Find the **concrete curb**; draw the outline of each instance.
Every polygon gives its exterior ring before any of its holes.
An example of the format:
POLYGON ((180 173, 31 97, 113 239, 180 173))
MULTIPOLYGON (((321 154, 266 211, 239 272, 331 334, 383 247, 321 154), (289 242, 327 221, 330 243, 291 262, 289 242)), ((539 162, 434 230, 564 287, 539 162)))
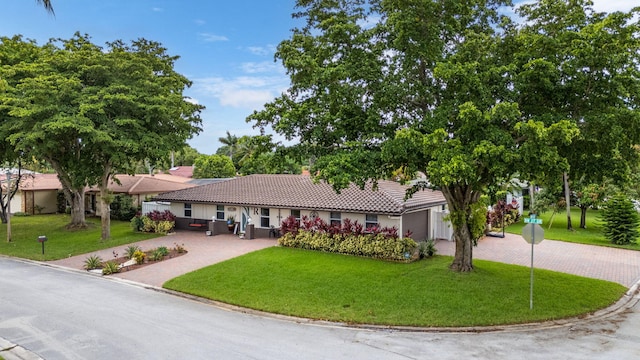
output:
POLYGON ((30 351, 18 345, 12 343, 0 337, 0 355, 6 360, 43 360, 41 357, 30 351))

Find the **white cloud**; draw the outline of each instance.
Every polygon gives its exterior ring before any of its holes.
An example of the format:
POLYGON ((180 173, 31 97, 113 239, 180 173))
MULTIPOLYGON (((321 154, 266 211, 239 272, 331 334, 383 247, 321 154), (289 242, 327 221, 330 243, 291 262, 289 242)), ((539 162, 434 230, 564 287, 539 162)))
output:
POLYGON ((608 13, 616 11, 628 11, 634 7, 638 5, 638 0, 594 0, 594 10, 601 12, 608 12, 608 13))
POLYGON ((274 53, 276 49, 277 48, 273 45, 269 45, 265 46, 251 46, 246 48, 249 52, 255 55, 264 56, 266 56, 274 53))
POLYGON ((199 101, 197 99, 189 97, 186 97, 183 99, 187 102, 194 104, 199 104, 199 101))
POLYGON ((157 7, 153 7, 152 10, 152 11, 157 12, 161 12, 165 10, 162 8, 157 7))
POLYGON ((206 24, 206 21, 201 19, 196 19, 195 18, 194 23, 197 25, 201 26, 206 24))
POLYGON ((286 77, 282 76, 263 76, 261 77, 239 76, 234 78, 228 78, 216 77, 197 79, 194 80, 194 90, 203 96, 209 96, 215 98, 219 101, 220 105, 237 108, 243 108, 249 110, 254 110, 261 109, 264 104, 271 101, 282 93, 287 87, 288 83, 286 77))
POLYGON ((263 73, 267 73, 282 72, 283 70, 281 66, 277 63, 273 61, 264 61, 262 62, 247 62, 242 64, 241 67, 244 73, 250 74, 263 73))
POLYGON ((201 33, 197 34, 205 41, 207 42, 211 42, 228 41, 229 39, 225 36, 208 33, 201 33))

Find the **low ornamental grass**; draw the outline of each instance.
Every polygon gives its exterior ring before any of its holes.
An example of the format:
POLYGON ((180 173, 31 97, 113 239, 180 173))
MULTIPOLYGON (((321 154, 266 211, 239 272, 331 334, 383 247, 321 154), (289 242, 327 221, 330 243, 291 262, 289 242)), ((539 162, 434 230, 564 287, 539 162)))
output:
POLYGON ((535 270, 534 293, 534 310, 529 310, 529 268, 485 261, 475 260, 475 272, 462 274, 449 271, 450 257, 439 256, 407 264, 305 250, 276 247, 247 254, 173 279, 164 284, 166 288, 223 302, 273 313, 341 322, 391 325, 452 327, 513 324, 564 318, 587 313, 609 306, 621 297, 626 289, 619 284, 543 270, 535 270))
MULTIPOLYGON (((537 216, 544 222, 541 226, 544 230, 544 238, 550 240, 554 240, 592 245, 614 247, 632 250, 640 250, 640 243, 624 245, 616 245, 607 240, 604 235, 602 225, 602 221, 599 217, 599 210, 588 210, 586 220, 586 229, 580 229, 580 209, 576 208, 571 209, 572 230, 567 230, 567 221, 566 212, 555 213, 551 222, 552 212, 550 211, 546 212, 537 216)), ((522 235, 522 228, 526 225, 523 219, 528 216, 525 214, 518 222, 506 227, 505 232, 522 235)))
POLYGON ((0 254, 29 259, 40 260, 55 260, 72 256, 89 253, 103 249, 132 243, 160 236, 160 234, 142 233, 133 232, 129 222, 111 220, 111 238, 105 241, 101 240, 100 218, 87 218, 88 228, 79 230, 69 230, 65 227, 70 221, 70 216, 65 214, 56 214, 54 215, 40 215, 21 217, 15 216, 11 218, 12 243, 6 243, 6 224, 0 227, 0 254), (45 256, 42 255, 42 245, 37 240, 39 235, 45 235, 49 239, 45 243, 45 256))

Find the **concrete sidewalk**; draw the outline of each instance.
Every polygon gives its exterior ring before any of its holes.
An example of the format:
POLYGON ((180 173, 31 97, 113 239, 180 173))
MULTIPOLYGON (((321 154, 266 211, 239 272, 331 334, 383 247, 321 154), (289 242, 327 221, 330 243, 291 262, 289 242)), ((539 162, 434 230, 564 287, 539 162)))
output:
MULTIPOLYGON (((615 248, 580 244, 549 240, 545 240, 534 246, 534 267, 619 283, 629 288, 640 280, 640 251, 627 250, 615 248)), ((524 240, 522 236, 513 234, 505 234, 505 238, 487 237, 480 240, 477 247, 473 248, 473 258, 526 266, 531 266, 531 245, 524 240)), ((447 241, 437 241, 438 255, 455 255, 455 243, 447 241)))
MULTIPOLYGON (((177 244, 182 246, 187 250, 187 254, 134 270, 111 275, 112 276, 158 287, 173 278, 204 267, 257 250, 276 245, 277 241, 273 239, 259 239, 247 240, 231 234, 227 235, 207 236, 201 231, 179 231, 173 234, 136 243, 144 252, 162 246, 173 248, 177 244)), ((104 260, 112 259, 114 250, 120 256, 124 255, 127 245, 116 247, 54 261, 48 263, 75 269, 83 269, 85 260, 91 255, 98 255, 104 260)))

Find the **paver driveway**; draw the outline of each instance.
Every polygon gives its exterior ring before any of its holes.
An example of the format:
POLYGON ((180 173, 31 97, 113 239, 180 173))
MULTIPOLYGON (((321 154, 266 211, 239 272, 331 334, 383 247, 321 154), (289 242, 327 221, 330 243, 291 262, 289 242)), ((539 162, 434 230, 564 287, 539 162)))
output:
MULTIPOLYGON (((616 282, 628 287, 640 281, 640 251, 627 250, 621 249, 549 240, 545 240, 534 246, 534 267, 616 282)), ((480 240, 477 247, 472 250, 474 258, 518 265, 531 266, 531 246, 520 235, 510 234, 505 234, 505 238, 486 237, 480 240)), ((440 255, 454 255, 455 249, 455 243, 446 241, 438 241, 436 245, 440 255)))
MULTIPOLYGON (((176 258, 164 260, 160 263, 147 266, 134 270, 111 275, 112 276, 154 286, 161 287, 163 283, 173 278, 198 269, 253 251, 276 245, 276 239, 256 239, 250 240, 240 239, 234 235, 228 235, 206 236, 202 231, 179 231, 174 234, 135 243, 145 251, 161 246, 171 248, 178 244, 183 245, 189 253, 176 258)), ((95 254, 106 260, 112 258, 113 251, 119 252, 120 256, 124 255, 125 244, 117 247, 55 261, 49 263, 76 269, 83 269, 85 259, 90 255, 95 254)))

